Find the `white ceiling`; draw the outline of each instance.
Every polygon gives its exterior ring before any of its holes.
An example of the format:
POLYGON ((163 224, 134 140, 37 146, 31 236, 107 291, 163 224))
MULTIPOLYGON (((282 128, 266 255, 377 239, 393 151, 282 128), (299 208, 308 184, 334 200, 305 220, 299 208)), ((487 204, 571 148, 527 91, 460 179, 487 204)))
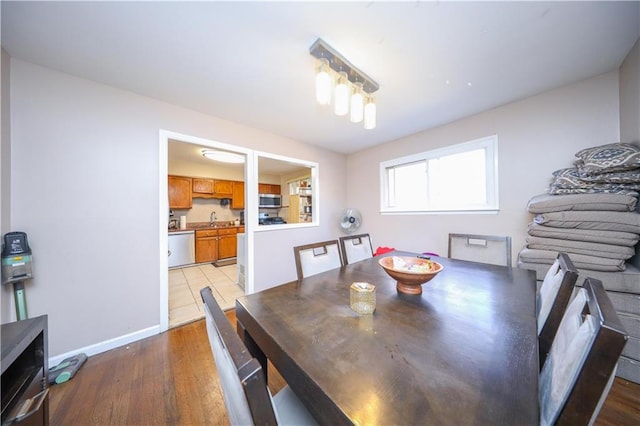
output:
POLYGON ((543 91, 617 69, 640 35, 640 2, 208 2, 2 2, 2 45, 11 56, 264 130, 272 133, 346 154, 424 130, 543 91), (378 127, 368 131, 314 102, 314 60, 307 51, 319 36, 380 85, 378 93, 378 127))

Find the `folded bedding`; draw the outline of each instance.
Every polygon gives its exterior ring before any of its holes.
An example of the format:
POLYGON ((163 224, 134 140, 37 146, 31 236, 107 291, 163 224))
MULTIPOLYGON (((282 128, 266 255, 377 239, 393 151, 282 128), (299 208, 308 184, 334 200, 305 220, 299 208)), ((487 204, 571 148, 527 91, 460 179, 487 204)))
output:
POLYGON ((563 211, 538 214, 534 218, 534 222, 538 224, 552 227, 616 231, 640 234, 640 214, 633 212, 590 211, 563 211))
MULTIPOLYGON (((626 267, 625 260, 605 258, 579 254, 570 254, 569 256, 577 269, 586 269, 598 271, 607 271, 609 272, 624 271, 626 267)), ((524 247, 519 254, 519 261, 527 263, 542 264, 546 264, 551 265, 558 255, 558 251, 548 250, 531 249, 524 247)))
POLYGON ((565 240, 580 241, 607 244, 612 244, 621 246, 634 247, 640 240, 640 234, 616 231, 608 231, 589 229, 559 228, 536 224, 531 222, 528 226, 528 234, 532 236, 565 240))
POLYGON ((527 207, 528 211, 533 214, 564 211, 611 211, 630 212, 636 209, 638 199, 632 196, 621 194, 595 193, 593 194, 580 194, 560 195, 542 194, 532 197, 529 201, 527 207))
POLYGON ((635 251, 634 247, 622 246, 589 242, 565 240, 532 236, 528 236, 526 240, 528 249, 548 250, 562 252, 580 254, 591 256, 624 260, 631 258, 635 255, 635 251))

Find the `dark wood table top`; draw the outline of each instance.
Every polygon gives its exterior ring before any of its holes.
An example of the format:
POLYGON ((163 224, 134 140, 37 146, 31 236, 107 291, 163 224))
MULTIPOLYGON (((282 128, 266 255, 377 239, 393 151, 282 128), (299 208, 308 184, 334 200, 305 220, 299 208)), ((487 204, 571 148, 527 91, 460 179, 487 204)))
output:
POLYGON ((424 285, 422 296, 400 294, 396 290, 396 284, 379 265, 377 257, 240 298, 236 303, 239 332, 255 356, 266 355, 321 424, 538 424, 538 358, 535 301, 535 274, 531 271, 442 258, 433 258, 444 265, 444 271, 424 285), (373 315, 359 316, 349 308, 349 285, 355 281, 366 281, 376 285, 377 306, 373 315))

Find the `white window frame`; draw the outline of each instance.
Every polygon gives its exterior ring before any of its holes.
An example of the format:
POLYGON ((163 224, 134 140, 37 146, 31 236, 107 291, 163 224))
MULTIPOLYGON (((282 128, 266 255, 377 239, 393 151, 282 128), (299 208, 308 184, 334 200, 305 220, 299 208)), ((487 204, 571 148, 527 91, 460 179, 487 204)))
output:
POLYGON ((433 150, 410 155, 386 161, 380 162, 380 213, 385 214, 418 214, 469 213, 495 213, 499 212, 498 175, 498 138, 496 134, 470 141, 433 150), (444 210, 428 207, 428 200, 424 208, 410 209, 394 206, 390 206, 389 175, 386 171, 390 168, 418 162, 426 162, 428 167, 428 160, 466 152, 483 149, 487 152, 485 156, 486 164, 486 181, 487 201, 485 205, 444 210))

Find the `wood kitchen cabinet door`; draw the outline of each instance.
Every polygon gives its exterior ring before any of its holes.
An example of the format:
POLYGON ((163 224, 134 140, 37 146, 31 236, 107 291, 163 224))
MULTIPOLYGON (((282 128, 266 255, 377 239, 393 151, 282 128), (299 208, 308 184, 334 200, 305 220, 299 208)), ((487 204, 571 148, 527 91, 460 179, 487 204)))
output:
POLYGON ((195 251, 196 263, 211 262, 218 260, 218 238, 216 230, 204 230, 200 231, 196 230, 195 247, 195 251))
POLYGON ((227 195, 231 198, 233 191, 233 182, 231 181, 214 180, 214 193, 218 195, 227 195))
POLYGON ((232 196, 231 209, 244 209, 244 182, 234 181, 232 187, 232 196))
POLYGON ((193 193, 211 194, 215 193, 214 192, 214 180, 210 179, 193 178, 193 193))
POLYGON ((169 207, 172 209, 190 209, 192 206, 192 179, 187 177, 175 176, 168 176, 168 189, 169 207))
POLYGON ((218 250, 218 259, 224 259, 229 258, 236 257, 237 253, 237 228, 233 227, 234 228, 219 229, 218 250))
POLYGON ((281 194, 281 185, 272 184, 260 183, 259 184, 259 194, 281 194))

